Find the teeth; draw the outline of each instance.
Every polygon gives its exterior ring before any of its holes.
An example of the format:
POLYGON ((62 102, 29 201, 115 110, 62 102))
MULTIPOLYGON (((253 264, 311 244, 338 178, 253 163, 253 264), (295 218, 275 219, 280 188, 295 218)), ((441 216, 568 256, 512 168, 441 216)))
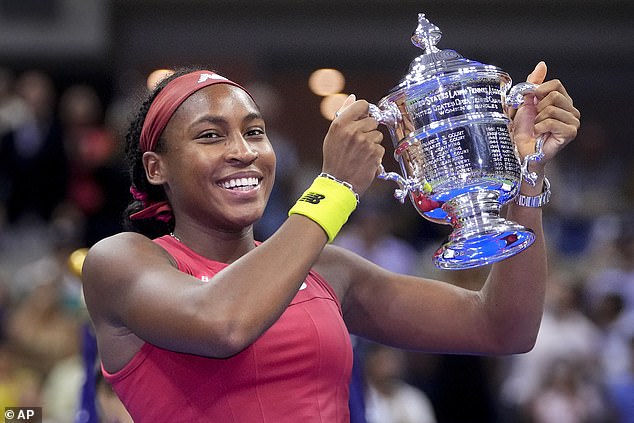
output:
POLYGON ((247 178, 241 178, 233 179, 226 181, 221 184, 224 188, 228 189, 237 188, 245 188, 250 189, 260 184, 258 178, 252 177, 247 178))

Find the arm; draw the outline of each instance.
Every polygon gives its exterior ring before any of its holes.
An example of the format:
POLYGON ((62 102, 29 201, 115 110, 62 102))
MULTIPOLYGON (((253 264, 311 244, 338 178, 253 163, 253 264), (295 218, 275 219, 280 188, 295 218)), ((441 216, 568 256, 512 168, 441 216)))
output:
MULTIPOLYGON (((537 334, 542 314, 548 268, 544 235, 542 225, 542 209, 523 207, 512 202, 508 208, 508 215, 510 219, 534 230, 536 239, 531 247, 517 255, 494 265, 488 281, 481 292, 481 300, 488 311, 488 319, 497 332, 496 338, 505 340, 508 345, 524 351, 532 348, 537 334)), ((525 100, 527 104, 519 109, 515 115, 512 127, 512 135, 521 158, 535 151, 535 137, 541 134, 544 138, 544 160, 532 165, 539 178, 534 188, 523 182, 520 192, 525 195, 532 196, 539 195, 542 190, 546 164, 575 137, 579 124, 580 112, 573 106, 573 102, 560 81, 554 80, 543 83, 547 69, 542 61, 529 76, 527 81, 539 84, 534 96, 527 96, 525 100)))
MULTIPOLYGON (((178 271, 167 252, 139 234, 120 234, 102 241, 93 247, 86 259, 83 270, 84 295, 97 331, 112 340, 133 339, 135 348, 143 340, 166 349, 208 356, 225 357, 236 353, 248 346, 277 320, 291 300, 327 241, 326 234, 319 225, 304 216, 292 215, 269 240, 244 255, 205 283, 178 271)), ((331 126, 324 142, 324 171, 353 184, 358 193, 362 193, 372 181, 384 150, 379 144, 382 137, 375 120, 368 117, 368 104, 360 101, 352 103, 331 126)), ((116 342, 104 342, 106 348, 116 342)), ((218 240, 228 246, 230 241, 218 240)))
POLYGON ((101 329, 124 333, 130 332, 140 339, 163 348, 181 352, 218 357, 229 356, 245 348, 273 323, 293 297, 314 259, 327 241, 322 229, 311 221, 300 216, 291 216, 279 233, 217 274, 207 283, 179 271, 166 251, 142 235, 133 233, 123 233, 101 241, 91 248, 84 264, 82 275, 86 304, 99 334, 101 329))
MULTIPOLYGON (((531 247, 513 257, 494 264, 485 284, 480 291, 469 291, 441 282, 390 273, 350 253, 341 251, 336 254, 328 252, 323 254, 326 276, 343 280, 342 294, 346 320, 351 331, 378 341, 401 347, 432 351, 472 353, 510 353, 528 351, 534 343, 542 313, 547 272, 546 253, 541 221, 541 210, 521 207, 511 203, 508 211, 510 219, 533 229, 537 239, 531 247)), ((553 158, 557 152, 575 137, 579 122, 579 112, 572 106, 572 101, 559 81, 549 81, 539 86, 535 94, 536 103, 529 97, 514 117, 513 138, 522 156, 534 152, 535 134, 548 134, 544 146, 545 159, 534 170, 544 177, 543 164, 553 158)), ((529 77, 529 81, 540 84, 545 76, 545 65, 540 64, 529 77)), ((522 185, 521 191, 524 195, 537 196, 543 187, 540 179, 535 187, 522 185)))

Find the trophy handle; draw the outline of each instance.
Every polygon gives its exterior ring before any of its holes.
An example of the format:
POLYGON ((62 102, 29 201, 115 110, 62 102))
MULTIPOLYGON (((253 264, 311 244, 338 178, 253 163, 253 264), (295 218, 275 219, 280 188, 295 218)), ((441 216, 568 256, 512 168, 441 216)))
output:
POLYGON ((384 166, 381 164, 379 167, 380 172, 377 176, 377 178, 385 180, 390 180, 395 182, 399 185, 399 189, 395 189, 394 193, 394 197, 404 204, 405 199, 409 192, 412 188, 412 181, 408 180, 404 178, 399 174, 395 172, 386 172, 384 166))
MULTIPOLYGON (((369 115, 380 123, 386 126, 390 129, 394 129, 402 119, 402 116, 395 103, 391 102, 385 102, 381 108, 371 103, 369 105, 369 115)), ((384 166, 381 164, 379 168, 379 173, 376 178, 397 182, 399 188, 394 190, 394 197, 403 203, 409 192, 417 188, 417 184, 412 180, 403 178, 401 175, 395 172, 386 172, 384 166)))
POLYGON ((385 102, 382 109, 378 106, 371 103, 369 105, 369 115, 373 118, 377 120, 381 124, 383 124, 391 129, 395 128, 400 121, 402 120, 402 116, 396 104, 392 102, 385 102))
MULTIPOLYGON (((544 156, 543 149, 544 138, 541 134, 536 140, 535 153, 525 156, 521 164, 521 173, 524 180, 532 186, 535 186, 538 176, 536 172, 529 172, 528 167, 530 162, 538 162, 542 160, 544 156)), ((506 104, 511 107, 517 108, 524 103, 524 95, 534 92, 538 85, 527 82, 522 82, 512 87, 509 92, 506 98, 506 104)))

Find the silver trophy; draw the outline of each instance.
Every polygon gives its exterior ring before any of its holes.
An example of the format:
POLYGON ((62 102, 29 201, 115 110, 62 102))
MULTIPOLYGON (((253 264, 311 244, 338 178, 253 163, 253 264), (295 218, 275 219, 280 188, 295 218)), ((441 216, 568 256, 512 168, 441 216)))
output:
POLYGON ((536 152, 521 163, 509 133, 510 120, 504 112, 504 106, 519 107, 525 94, 535 90, 535 84, 523 83, 513 86, 510 76, 497 67, 466 59, 453 50, 440 50, 435 46, 441 37, 441 30, 426 19, 424 14, 419 14, 417 27, 411 41, 425 52, 411 63, 409 73, 376 105, 370 105, 370 114, 387 127, 394 145, 394 156, 403 174, 382 170, 378 178, 395 181, 399 186, 394 195, 403 203, 408 194, 417 211, 425 218, 433 222, 452 225, 453 230, 441 247, 434 253, 433 264, 442 269, 464 269, 485 265, 510 257, 531 245, 535 238, 532 230, 500 216, 500 209, 518 193, 522 176, 528 183, 535 184, 536 175, 528 172, 528 162, 542 159, 541 138, 537 142, 536 152))

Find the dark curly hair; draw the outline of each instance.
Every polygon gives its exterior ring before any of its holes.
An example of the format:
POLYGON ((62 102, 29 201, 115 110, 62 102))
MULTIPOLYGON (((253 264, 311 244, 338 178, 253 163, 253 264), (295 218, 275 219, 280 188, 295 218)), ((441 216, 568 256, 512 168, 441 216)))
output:
MULTIPOLYGON (((151 105, 158 94, 170 81, 183 75, 199 70, 204 70, 210 68, 197 66, 195 67, 179 68, 171 75, 160 81, 141 104, 127 131, 125 139, 125 154, 132 186, 138 191, 147 195, 147 201, 153 203, 168 200, 162 186, 153 185, 148 182, 142 160, 143 153, 140 148, 139 141, 144 121, 151 105)), ((152 239, 173 232, 175 222, 173 218, 168 221, 164 221, 153 218, 131 220, 130 215, 143 209, 143 202, 134 198, 128 205, 124 212, 123 223, 125 229, 143 234, 152 239)), ((161 135, 154 150, 159 153, 165 152, 165 141, 161 135)))

